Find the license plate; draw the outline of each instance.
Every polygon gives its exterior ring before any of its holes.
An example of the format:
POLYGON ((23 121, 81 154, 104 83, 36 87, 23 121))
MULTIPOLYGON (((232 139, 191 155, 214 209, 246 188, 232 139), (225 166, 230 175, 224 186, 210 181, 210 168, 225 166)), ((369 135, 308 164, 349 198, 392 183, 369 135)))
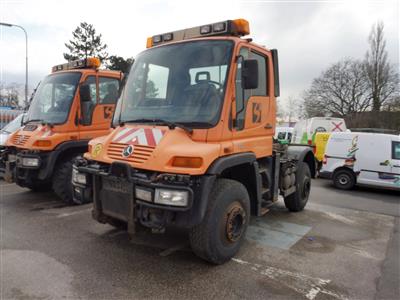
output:
POLYGON ((103 189, 116 192, 129 194, 132 188, 132 185, 126 181, 120 180, 116 180, 106 179, 107 178, 103 179, 103 189))

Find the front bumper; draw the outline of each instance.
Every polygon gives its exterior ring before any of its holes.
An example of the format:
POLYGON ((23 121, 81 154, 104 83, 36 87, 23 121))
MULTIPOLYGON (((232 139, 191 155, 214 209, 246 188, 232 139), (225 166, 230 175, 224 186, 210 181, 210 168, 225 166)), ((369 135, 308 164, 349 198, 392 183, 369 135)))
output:
POLYGON ((7 182, 15 182, 19 185, 26 186, 33 182, 38 182, 36 181, 45 182, 51 180, 52 170, 51 166, 56 157, 56 151, 48 152, 33 152, 26 150, 21 151, 16 149, 11 148, 4 151, 1 161, 1 167, 4 171, 4 177, 7 182), (30 164, 26 164, 29 160, 30 164), (33 165, 32 162, 36 162, 33 165))
POLYGON ((100 165, 96 163, 89 163, 80 161, 74 165, 75 170, 86 175, 86 184, 73 182, 73 193, 74 201, 81 203, 93 201, 93 218, 102 223, 108 223, 110 218, 121 220, 128 223, 128 231, 134 232, 135 223, 138 222, 145 226, 153 228, 162 228, 169 225, 180 227, 189 228, 200 223, 205 214, 209 194, 215 179, 215 175, 194 176, 171 174, 162 174, 134 169, 127 164, 120 162, 115 162, 111 165, 100 165), (187 191, 188 195, 188 204, 183 207, 155 203, 153 198, 152 202, 137 199, 135 193, 135 187, 146 189, 154 194, 155 189, 161 189, 187 191))

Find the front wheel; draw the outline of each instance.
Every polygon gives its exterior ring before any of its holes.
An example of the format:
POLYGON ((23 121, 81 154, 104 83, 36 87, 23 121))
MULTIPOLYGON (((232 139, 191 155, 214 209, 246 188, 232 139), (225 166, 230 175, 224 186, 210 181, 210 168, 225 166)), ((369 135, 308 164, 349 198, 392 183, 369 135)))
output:
POLYGON ((63 202, 70 205, 75 204, 73 200, 72 172, 72 168, 73 162, 75 158, 70 158, 60 162, 56 165, 56 169, 54 173, 53 178, 52 186, 55 193, 63 202))
POLYGON ((192 249, 196 255, 213 264, 221 264, 232 258, 238 251, 243 242, 250 218, 250 202, 248 192, 244 185, 236 181, 228 179, 218 179, 215 184, 211 192, 206 213, 201 223, 191 229, 189 237, 192 249))
POLYGON ((298 212, 303 210, 308 200, 310 194, 311 184, 311 173, 309 167, 306 163, 302 162, 298 162, 297 169, 295 177, 296 183, 296 191, 284 198, 284 202, 287 209, 292 212, 298 212))

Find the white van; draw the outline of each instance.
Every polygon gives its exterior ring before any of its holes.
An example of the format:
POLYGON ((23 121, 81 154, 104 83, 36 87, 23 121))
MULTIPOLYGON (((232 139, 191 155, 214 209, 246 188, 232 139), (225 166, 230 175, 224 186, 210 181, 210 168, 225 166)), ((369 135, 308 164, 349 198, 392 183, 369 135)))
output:
POLYGON ((279 140, 280 141, 285 141, 290 142, 292 137, 293 129, 292 127, 276 127, 275 132, 275 139, 279 140))
POLYGON ((369 133, 346 132, 344 133, 332 133, 327 144, 322 168, 320 172, 320 177, 333 179, 334 184, 337 188, 344 189, 350 189, 356 184, 374 186, 393 189, 400 190, 400 136, 396 135, 369 133))
POLYGON ((340 118, 322 117, 316 117, 300 121, 295 124, 292 136, 291 143, 314 145, 315 134, 319 132, 343 132, 347 131, 347 128, 344 119, 340 118))

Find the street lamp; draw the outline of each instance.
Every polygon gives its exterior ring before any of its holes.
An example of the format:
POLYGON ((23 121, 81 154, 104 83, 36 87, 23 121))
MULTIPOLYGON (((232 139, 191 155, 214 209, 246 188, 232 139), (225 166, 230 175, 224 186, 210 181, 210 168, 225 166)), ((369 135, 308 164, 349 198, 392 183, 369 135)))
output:
POLYGON ((6 23, 0 22, 0 26, 15 27, 22 29, 25 35, 26 45, 26 61, 25 80, 25 108, 27 107, 28 103, 28 38, 26 30, 21 26, 19 25, 6 23))

